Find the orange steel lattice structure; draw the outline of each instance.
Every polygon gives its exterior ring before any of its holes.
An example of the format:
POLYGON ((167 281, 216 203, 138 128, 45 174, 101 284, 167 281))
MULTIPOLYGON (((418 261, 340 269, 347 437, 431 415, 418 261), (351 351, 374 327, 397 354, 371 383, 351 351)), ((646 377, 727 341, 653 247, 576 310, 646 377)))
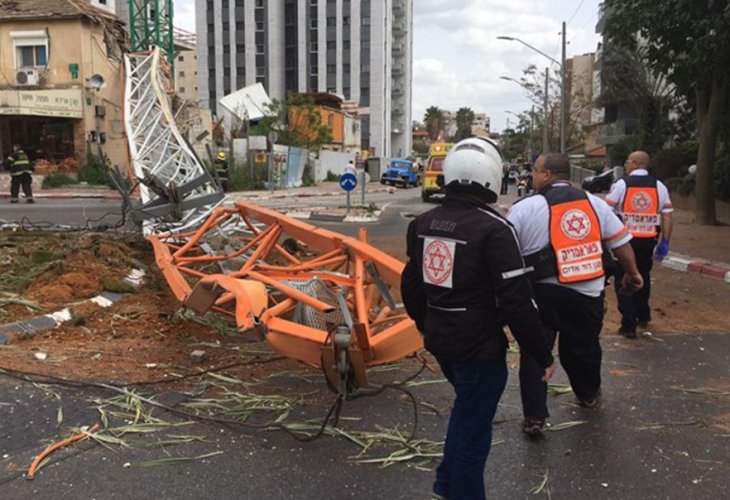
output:
POLYGON ((331 385, 346 383, 359 387, 367 386, 366 367, 396 361, 423 348, 421 335, 401 306, 394 304, 390 290, 399 288, 403 263, 368 244, 366 232, 361 228, 358 238, 349 237, 290 218, 271 210, 240 202, 233 208, 216 207, 199 229, 181 234, 158 234, 147 236, 154 248, 157 263, 174 293, 181 302, 198 313, 213 311, 234 318, 239 331, 250 338, 264 339, 279 353, 323 369, 331 385))

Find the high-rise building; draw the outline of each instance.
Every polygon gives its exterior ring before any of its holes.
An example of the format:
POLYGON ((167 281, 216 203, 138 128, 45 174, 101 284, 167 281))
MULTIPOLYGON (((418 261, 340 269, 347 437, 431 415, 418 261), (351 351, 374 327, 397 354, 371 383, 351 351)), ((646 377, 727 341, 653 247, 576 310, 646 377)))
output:
POLYGON ((362 119, 362 147, 381 157, 407 156, 411 151, 412 26, 412 0, 196 0, 196 28, 198 43, 199 98, 215 112, 218 99, 245 86, 261 82, 272 98, 283 99, 287 92, 329 92, 341 95, 345 100, 359 102, 362 119))

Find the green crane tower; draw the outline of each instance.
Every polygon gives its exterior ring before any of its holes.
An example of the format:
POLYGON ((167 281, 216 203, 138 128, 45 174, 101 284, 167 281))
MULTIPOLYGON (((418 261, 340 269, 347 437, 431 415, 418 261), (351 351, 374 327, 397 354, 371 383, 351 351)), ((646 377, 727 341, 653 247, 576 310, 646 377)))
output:
POLYGON ((167 60, 172 66, 174 55, 173 20, 173 0, 129 0, 130 35, 131 35, 132 52, 141 52, 147 50, 152 46, 159 47, 164 53, 167 60))

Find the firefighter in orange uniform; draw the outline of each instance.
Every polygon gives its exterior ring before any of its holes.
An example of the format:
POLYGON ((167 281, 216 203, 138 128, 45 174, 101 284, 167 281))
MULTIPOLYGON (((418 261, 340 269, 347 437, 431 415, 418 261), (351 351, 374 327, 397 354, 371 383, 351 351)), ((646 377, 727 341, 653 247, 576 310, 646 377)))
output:
MULTIPOLYGON (((624 221, 632 236, 631 245, 635 253, 637 266, 645 284, 641 290, 635 293, 623 293, 620 288, 616 289, 619 309, 622 319, 619 333, 628 338, 636 338, 637 326, 645 328, 651 320, 649 301, 651 289, 650 284, 650 273, 654 259, 661 260, 667 255, 672 231, 672 214, 673 210, 668 190, 664 184, 648 174, 649 155, 642 150, 631 153, 625 163, 626 176, 616 182, 606 197, 606 201, 624 221), (660 227, 662 239, 657 245, 660 227)), ((623 269, 618 270, 617 282, 623 274, 623 269)))
MULTIPOLYGON (((563 154, 548 154, 538 157, 532 172, 533 185, 537 193, 514 203, 507 216, 517 234, 526 267, 530 272, 544 332, 553 343, 559 333, 559 356, 579 403, 583 407, 595 407, 600 394, 602 353, 599 337, 603 322, 606 252, 612 251, 627 271, 622 280, 622 287, 639 290, 643 283, 635 263, 628 230, 603 200, 569 184, 570 168, 568 157, 563 154)), ((520 384, 524 418, 522 430, 531 437, 542 437, 545 421, 549 414, 547 407, 547 384, 541 381, 543 368, 527 353, 522 352, 520 360, 520 384)))

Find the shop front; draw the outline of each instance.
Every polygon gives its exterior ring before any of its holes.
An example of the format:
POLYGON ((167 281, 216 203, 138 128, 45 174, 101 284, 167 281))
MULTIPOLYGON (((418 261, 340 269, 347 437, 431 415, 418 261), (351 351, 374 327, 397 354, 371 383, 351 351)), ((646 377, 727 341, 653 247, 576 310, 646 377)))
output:
POLYGON ((82 89, 55 89, 51 90, 0 90, 0 150, 5 158, 10 152, 14 143, 20 143, 32 161, 43 159, 55 162, 68 158, 79 160, 85 150, 85 136, 83 100, 82 89))

